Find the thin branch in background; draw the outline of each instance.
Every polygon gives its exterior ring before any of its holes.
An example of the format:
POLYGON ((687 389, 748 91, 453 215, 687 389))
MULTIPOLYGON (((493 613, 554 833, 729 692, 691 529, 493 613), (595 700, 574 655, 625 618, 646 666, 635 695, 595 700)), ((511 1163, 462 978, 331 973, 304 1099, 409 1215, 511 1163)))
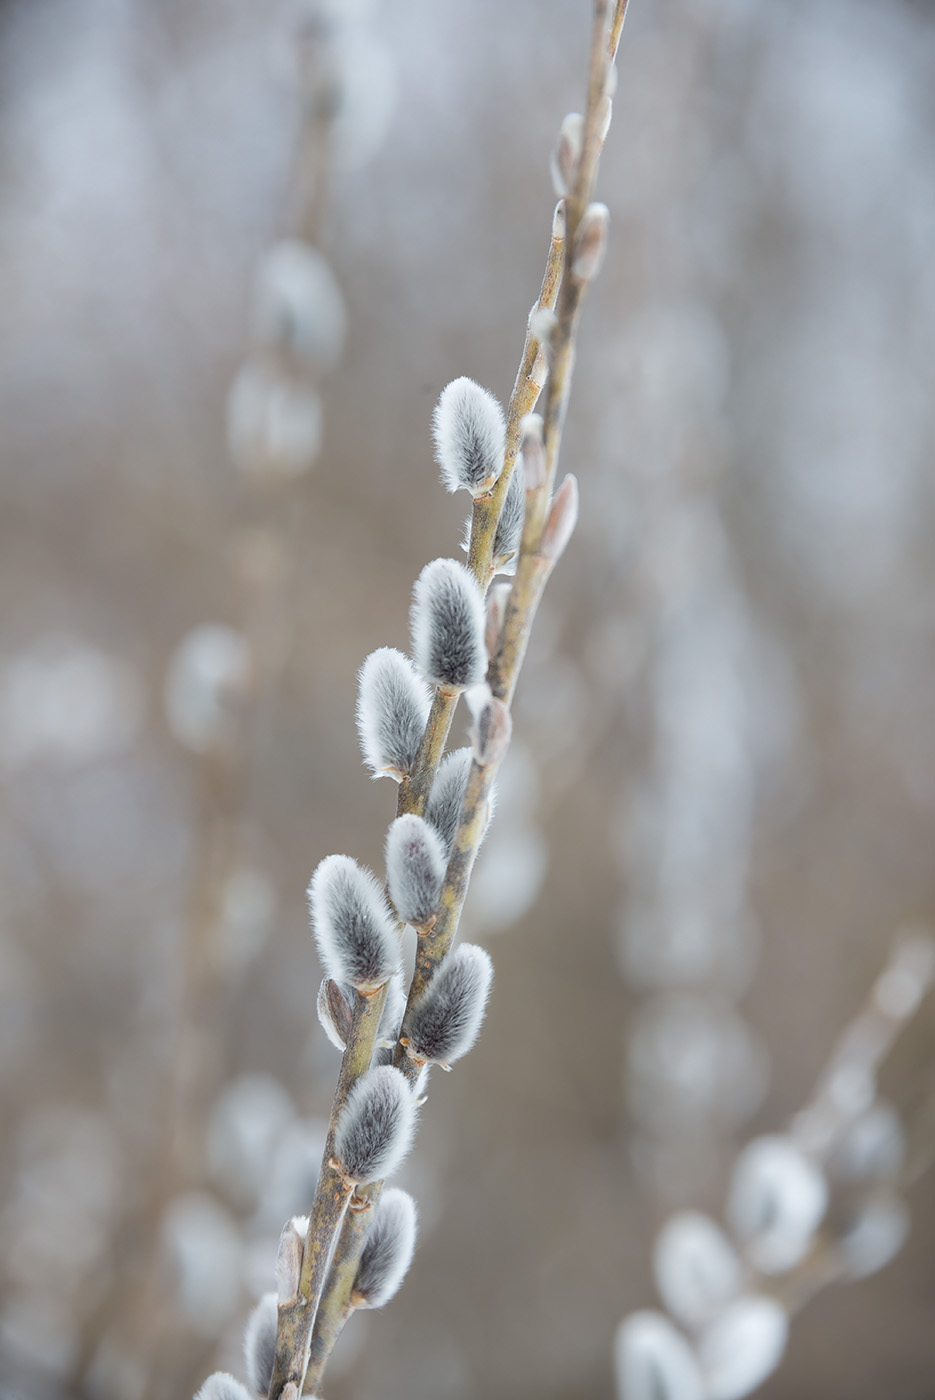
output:
MULTIPOLYGON (((251 951, 229 946, 228 908, 245 880, 270 919, 276 903, 275 880, 258 848, 254 814, 262 761, 292 638, 291 573, 303 519, 302 500, 321 445, 322 413, 319 386, 341 355, 345 332, 344 300, 328 261, 316 246, 329 192, 335 119, 340 114, 334 21, 323 14, 309 15, 292 35, 299 115, 280 235, 259 260, 249 309, 253 346, 231 385, 227 409, 228 448, 237 473, 224 562, 238 614, 237 625, 199 623, 181 640, 170 662, 164 689, 169 730, 190 758, 196 796, 191 880, 181 927, 178 1002, 151 1150, 140 1168, 139 1204, 119 1232, 145 1242, 135 1252, 159 1263, 162 1236, 172 1203, 207 1180, 205 1126, 225 1063, 227 1002, 251 951)), ((128 1286, 119 1271, 91 1321, 76 1374, 91 1372, 105 1337, 116 1333, 142 1377, 137 1400, 169 1393, 172 1383, 165 1357, 187 1319, 176 1316, 158 1267, 146 1267, 128 1286)))
POLYGON ((876 980, 864 1008, 840 1036, 807 1104, 794 1118, 787 1133, 762 1136, 747 1144, 733 1165, 726 1210, 729 1232, 701 1211, 682 1211, 669 1218, 657 1239, 653 1258, 657 1290, 670 1315, 648 1310, 632 1314, 620 1325, 615 1346, 619 1400, 703 1400, 739 1400, 753 1393, 778 1367, 784 1354, 790 1317, 830 1283, 864 1278, 884 1267, 901 1249, 910 1228, 904 1192, 931 1158, 907 1151, 907 1143, 926 1141, 924 1105, 907 1131, 895 1109, 877 1096, 877 1074, 899 1035, 915 1014, 935 981, 935 940, 928 929, 913 927, 897 935, 887 965, 876 980))

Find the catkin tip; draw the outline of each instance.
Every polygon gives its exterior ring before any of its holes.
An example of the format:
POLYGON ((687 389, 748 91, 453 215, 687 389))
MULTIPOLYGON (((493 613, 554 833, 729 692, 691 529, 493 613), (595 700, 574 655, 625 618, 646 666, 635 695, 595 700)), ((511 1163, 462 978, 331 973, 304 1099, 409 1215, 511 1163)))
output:
POLYGON ((425 819, 408 813, 396 819, 389 828, 386 843, 386 866, 390 897, 400 919, 417 927, 426 926, 436 915, 446 864, 446 853, 440 835, 425 819))
POLYGON ((482 680, 486 670, 487 660, 484 642, 485 618, 483 597, 475 578, 464 565, 449 559, 436 559, 425 566, 415 584, 411 614, 411 627, 415 662, 422 675, 435 686, 461 690, 482 680))
POLYGON ((571 267, 574 275, 585 281, 589 281, 596 277, 604 260, 609 224, 609 210, 604 203, 592 203, 587 207, 580 222, 574 242, 571 267))
POLYGON ((476 1041, 484 1016, 493 976, 492 962, 486 951, 475 945, 461 944, 445 958, 420 1001, 411 1009, 406 1030, 409 1054, 414 1060, 448 1066, 464 1056, 476 1041))
POLYGON ((363 1184, 389 1176, 398 1168, 410 1147, 415 1127, 416 1109, 412 1093, 404 1075, 393 1066, 382 1066, 368 1070, 353 1086, 339 1116, 335 1133, 335 1163, 345 1180, 354 1184, 363 1184))
POLYGON ((489 492, 499 476, 503 466, 505 443, 505 426, 502 408, 493 395, 469 378, 461 377, 448 384, 441 394, 433 415, 433 432, 436 454, 443 481, 449 492, 466 489, 476 498, 489 492))
POLYGON ((246 1388, 229 1373, 217 1372, 208 1377, 196 1394, 193 1400, 253 1400, 246 1388))
POLYGON ((243 1347, 248 1382, 252 1390, 261 1396, 269 1393, 274 1364, 278 1319, 277 1293, 269 1292, 262 1297, 251 1313, 245 1328, 243 1347))
POLYGON ((409 1193, 393 1188, 387 1188, 383 1192, 375 1212, 357 1270, 352 1296, 356 1307, 381 1308, 395 1295, 401 1285, 410 1265, 416 1242, 416 1205, 409 1193))
POLYGON ((373 992, 387 982, 399 966, 399 951, 394 922, 380 885, 372 874, 348 856, 332 855, 320 863, 313 876, 308 891, 311 919, 319 953, 327 975, 335 982, 348 984, 363 994, 373 992))
POLYGON ((550 167, 553 185, 556 194, 560 199, 569 194, 574 185, 582 152, 584 132, 584 119, 582 114, 574 112, 566 115, 562 122, 556 144, 551 157, 550 167))
POLYGON ((380 648, 368 656, 360 670, 356 714, 358 733, 364 760, 372 770, 374 777, 389 776, 399 781, 410 772, 418 754, 430 707, 430 694, 409 658, 393 648, 380 648))

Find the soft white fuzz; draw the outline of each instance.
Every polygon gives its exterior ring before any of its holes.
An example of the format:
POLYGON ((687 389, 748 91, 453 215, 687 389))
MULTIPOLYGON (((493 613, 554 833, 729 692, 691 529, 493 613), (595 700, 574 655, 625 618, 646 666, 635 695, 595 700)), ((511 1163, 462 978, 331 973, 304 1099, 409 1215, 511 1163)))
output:
POLYGON ((490 490, 502 471, 505 447, 505 424, 501 406, 491 394, 469 378, 461 377, 448 384, 441 394, 433 416, 433 432, 437 460, 445 486, 451 493, 463 488, 476 497, 490 490))
POLYGON ((716 1311, 739 1292, 743 1271, 736 1251, 721 1227, 709 1216, 697 1211, 684 1210, 672 1215, 657 1235, 653 1257, 656 1285, 661 1299, 675 1318, 685 1326, 693 1328, 709 1320, 716 1311))
POLYGON ((258 1395, 265 1395, 269 1392, 274 1364, 278 1317, 277 1294, 270 1291, 262 1297, 249 1316, 244 1335, 244 1355, 249 1385, 258 1395))
POLYGON ((420 1001, 411 1009, 407 1028, 408 1052, 413 1058, 430 1063, 450 1065, 467 1053, 476 1041, 484 1016, 493 976, 492 961, 484 949, 470 944, 460 944, 444 959, 420 1001))
POLYGON ((741 1400, 753 1393, 778 1366, 786 1346, 788 1331, 788 1317, 780 1303, 774 1298, 749 1294, 728 1305, 700 1334, 697 1341, 697 1354, 705 1385, 706 1400, 741 1400))
POLYGON ((401 973, 396 973, 387 984, 385 1003, 378 1030, 373 1065, 384 1065, 392 1063, 395 1049, 407 1003, 407 992, 401 973))
POLYGON ((410 1148, 415 1126, 416 1111, 414 1098, 405 1076, 392 1065, 370 1069, 353 1086, 338 1119, 335 1135, 335 1160, 343 1176, 349 1181, 360 1184, 388 1177, 398 1168, 410 1148))
POLYGON ((515 555, 519 548, 524 520, 526 495, 523 458, 517 458, 512 471, 504 503, 495 534, 493 553, 494 569, 499 572, 515 573, 515 555))
POLYGON ((249 1392, 241 1383, 228 1373, 217 1372, 208 1377, 195 1396, 193 1400, 253 1400, 249 1392))
POLYGON ((430 693, 408 658, 396 649, 386 647, 377 650, 367 657, 360 671, 356 715, 358 732, 364 759, 376 777, 387 775, 398 781, 410 772, 417 756, 430 709, 430 693))
POLYGON ((383 1192, 377 1205, 358 1267, 352 1297, 357 1307, 378 1308, 384 1306, 398 1291, 410 1266, 416 1242, 416 1207, 412 1197, 404 1191, 388 1187, 383 1192))
POLYGON ((630 1315, 618 1328, 615 1345, 618 1400, 705 1400, 705 1392, 698 1364, 688 1341, 665 1315, 651 1310, 642 1310, 630 1315))
POLYGON ((827 1206, 828 1188, 823 1172, 790 1138, 780 1135, 765 1135, 750 1142, 737 1157, 732 1174, 727 1205, 728 1221, 736 1238, 745 1246, 745 1253, 755 1267, 769 1274, 786 1272, 804 1257, 827 1206))
POLYGON ((475 579, 465 566, 452 559, 436 559, 425 566, 415 584, 411 614, 413 653, 417 669, 432 685, 454 689, 462 689, 482 681, 486 670, 487 660, 484 642, 485 612, 483 597, 475 579))
POLYGON ((308 891, 312 923, 319 953, 327 975, 337 982, 349 984, 362 993, 372 992, 385 983, 399 967, 399 950, 394 921, 385 900, 382 888, 373 875, 348 856, 332 855, 320 863, 313 876, 308 891))
MULTIPOLYGON (((426 818, 437 830, 444 844, 447 857, 450 853, 458 827, 466 788, 473 760, 473 752, 470 746, 453 751, 444 757, 438 769, 426 809, 426 818)), ((489 791, 484 836, 492 818, 496 802, 496 786, 489 791)))
POLYGON ((425 925, 436 914, 447 862, 447 855, 442 839, 434 827, 418 815, 408 814, 396 819, 389 828, 385 848, 387 876, 391 900, 400 919, 415 926, 425 925))
POLYGON ((446 852, 450 852, 458 826, 462 804, 473 757, 472 748, 466 747, 451 752, 444 757, 438 768, 426 809, 426 818, 437 830, 444 844, 446 852))

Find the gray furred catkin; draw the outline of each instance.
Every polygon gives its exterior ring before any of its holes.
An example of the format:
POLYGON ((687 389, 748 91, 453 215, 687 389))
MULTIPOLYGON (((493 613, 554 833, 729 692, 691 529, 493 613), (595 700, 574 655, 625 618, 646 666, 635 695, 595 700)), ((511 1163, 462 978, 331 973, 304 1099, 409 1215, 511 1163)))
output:
POLYGON ((387 875, 390 897, 400 920, 416 926, 426 925, 436 914, 447 862, 444 844, 436 829, 420 816, 407 814, 396 819, 389 828, 385 851, 387 875))
POLYGON ((332 855, 320 863, 313 876, 308 891, 311 916, 319 953, 327 975, 339 983, 348 983, 361 993, 370 993, 383 985, 398 968, 400 959, 395 923, 387 906, 382 888, 373 875, 348 856, 332 855))
POLYGON ((209 1376, 195 1395, 194 1400, 254 1400, 244 1385, 227 1372, 217 1372, 209 1376))
POLYGON ((269 1291, 260 1300, 251 1313, 245 1328, 243 1347, 248 1383, 258 1395, 267 1395, 270 1388, 274 1362, 278 1317, 277 1294, 269 1291))
POLYGON ((359 1263, 352 1293, 352 1300, 357 1307, 378 1308, 383 1306, 398 1292, 410 1265, 415 1246, 417 1213, 415 1203, 409 1194, 396 1188, 386 1188, 379 1199, 359 1263))
POLYGON ((485 613, 483 597, 475 579, 466 567, 454 560, 441 558, 426 564, 415 584, 411 614, 413 654, 417 668, 432 685, 459 691, 484 679, 487 663, 484 641, 485 613))
POLYGON ((447 851, 450 851, 456 833, 473 756, 471 747, 465 747, 451 752, 444 757, 439 765, 426 808, 426 818, 437 830, 447 851))
POLYGON ((389 776, 399 780, 410 772, 417 756, 430 709, 430 693, 409 658, 394 648, 384 647, 368 655, 360 670, 356 715, 359 738, 365 762, 373 771, 373 777, 389 776))
POLYGON ((481 768, 500 763, 507 751, 512 733, 512 722, 510 710, 504 702, 490 693, 489 686, 476 687, 468 697, 472 713, 472 723, 470 731, 474 760, 481 768), (477 698, 471 704, 472 696, 477 698))
POLYGON ((391 1066, 381 1066, 369 1070, 355 1082, 340 1113, 335 1130, 335 1163, 345 1179, 356 1184, 362 1184, 390 1176, 399 1166, 410 1147, 415 1126, 416 1110, 414 1098, 407 1080, 401 1071, 391 1066))
POLYGON ((505 423, 501 406, 491 394, 469 378, 461 377, 448 384, 441 394, 433 415, 433 433, 437 460, 445 486, 451 493, 463 488, 476 497, 489 491, 499 476, 503 466, 505 447, 505 423))
POLYGON ((445 958, 420 1001, 410 1011, 407 1028, 408 1052, 416 1060, 447 1065, 453 1063, 469 1051, 475 1042, 482 1023, 492 980, 492 962, 485 950, 470 944, 460 944, 445 958))
MULTIPOLYGON (((425 818, 438 832, 444 844, 446 855, 450 854, 459 823, 460 815, 473 758, 472 747, 464 747, 449 753, 440 763, 426 808, 425 818)), ((485 826, 478 845, 482 842, 493 816, 496 802, 496 785, 489 790, 485 826)))
POLYGON ((391 1064, 407 1002, 407 995, 402 975, 397 973, 387 982, 386 997, 377 1035, 373 1063, 377 1065, 391 1064))
MULTIPOLYGON (((525 487, 524 466, 522 458, 518 457, 514 465, 508 486, 500 518, 496 528, 493 552, 493 565, 499 573, 513 561, 520 544, 525 512, 525 487)), ((510 570, 515 573, 515 562, 510 570)))

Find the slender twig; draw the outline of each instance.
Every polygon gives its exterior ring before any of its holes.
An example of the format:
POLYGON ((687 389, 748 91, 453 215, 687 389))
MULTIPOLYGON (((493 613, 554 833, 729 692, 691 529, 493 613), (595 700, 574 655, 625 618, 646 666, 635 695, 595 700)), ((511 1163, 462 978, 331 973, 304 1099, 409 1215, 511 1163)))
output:
POLYGON ((611 59, 615 58, 619 44, 625 18, 628 7, 628 0, 616 0, 615 7, 609 31, 609 51, 611 59))
MULTIPOLYGON (((223 889, 247 850, 251 799, 289 648, 289 567, 304 520, 293 481, 258 479, 238 472, 230 508, 233 525, 227 565, 239 588, 240 617, 251 665, 249 683, 240 697, 234 731, 227 742, 197 757, 194 768, 198 792, 195 859, 183 926, 179 1002, 161 1097, 165 1110, 157 1121, 164 1125, 148 1155, 141 1254, 156 1257, 156 1232, 171 1197, 204 1177, 204 1117, 223 1065, 223 1040, 218 1013, 227 973, 220 941, 223 889), (245 567, 242 545, 248 533, 275 552, 261 568, 256 558, 245 567)), ((332 162, 333 78, 324 98, 320 90, 331 62, 326 36, 318 36, 318 89, 304 92, 288 182, 290 201, 279 222, 285 236, 315 243, 327 197, 332 162)), ((100 1345, 100 1332, 117 1316, 129 1317, 122 1330, 139 1334, 138 1353, 145 1357, 146 1385, 142 1400, 154 1395, 166 1372, 154 1359, 168 1350, 164 1310, 157 1325, 153 1295, 159 1284, 151 1272, 143 1272, 139 1288, 127 1287, 119 1274, 106 1294, 77 1373, 85 1373, 100 1345)))
MULTIPOLYGON (((601 145, 610 64, 626 5, 619 0, 608 27, 608 0, 596 0, 582 150, 575 186, 556 220, 539 297, 532 311, 508 413, 505 461, 502 473, 490 494, 474 503, 468 564, 483 589, 491 581, 496 528, 520 445, 522 418, 534 407, 540 391, 535 372, 542 350, 536 311, 557 309, 552 336, 544 440, 547 465, 546 480, 527 494, 523 536, 500 648, 488 667, 488 682, 494 696, 510 705, 538 603, 555 560, 541 550, 573 370, 575 334, 587 280, 573 272, 567 254, 592 195, 601 145)), ((474 862, 486 824, 490 792, 503 754, 493 763, 472 762, 434 927, 418 936, 415 970, 394 1063, 415 1081, 424 1068, 407 1054, 405 1046, 408 1010, 420 999, 455 938, 474 862)), ((382 1190, 382 1181, 358 1189, 354 1202, 362 1209, 346 1215, 337 1243, 328 1283, 315 1320, 304 1390, 308 1395, 316 1392, 332 1349, 352 1309, 353 1284, 370 1217, 382 1190)), ((414 775, 400 790, 398 812, 423 811, 457 699, 437 690, 414 775)), ((270 1396, 277 1398, 278 1368, 270 1396)))
MULTIPOLYGON (((506 443, 503 469, 491 491, 474 501, 468 550, 468 565, 482 589, 486 589, 492 578, 494 545, 497 527, 521 442, 521 424, 523 417, 535 407, 542 386, 535 372, 543 354, 542 340, 535 332, 537 312, 553 311, 561 278, 565 251, 564 219, 555 219, 547 260, 538 298, 530 313, 522 356, 515 380, 507 416, 506 443)), ((412 778, 401 788, 398 814, 423 812, 449 733, 458 697, 439 688, 435 693, 429 718, 412 778)))
MULTIPOLYGON (((874 1087, 877 1074, 931 986, 935 972, 935 946, 927 933, 914 932, 897 940, 861 1011, 844 1029, 816 1083, 816 1087, 805 1108, 793 1120, 792 1135, 810 1136, 811 1125, 821 1118, 820 1141, 810 1147, 811 1155, 826 1161, 838 1147, 861 1110, 842 1106, 839 1092, 842 1073, 868 1075, 868 1088, 874 1087)), ((790 1315, 802 1309, 820 1290, 849 1276, 833 1224, 826 1224, 815 1232, 806 1255, 781 1276, 763 1274, 748 1258, 745 1262, 752 1288, 776 1298, 790 1315)), ((906 1189, 928 1168, 935 1155, 935 1137, 925 1119, 931 1112, 931 1103, 922 1106, 916 1116, 913 1148, 903 1166, 885 1185, 895 1193, 906 1189)))
MULTIPOLYGON (((546 469, 545 489, 527 503, 519 560, 507 608, 499 651, 491 662, 488 679, 493 694, 510 703, 522 663, 530 631, 545 580, 539 551, 551 489, 554 484, 573 371, 577 323, 588 281, 574 273, 573 259, 566 255, 557 303, 557 319, 551 342, 551 359, 544 422, 546 469)), ((596 0, 582 152, 575 185, 565 202, 566 249, 572 249, 593 189, 602 142, 601 127, 610 64, 606 47, 607 0, 596 0)))
POLYGON ((521 423, 525 415, 534 409, 542 387, 536 372, 544 350, 541 339, 536 333, 537 313, 553 311, 561 282, 566 244, 564 214, 563 210, 554 220, 548 256, 538 298, 530 313, 522 356, 515 380, 507 416, 506 445, 503 470, 491 492, 475 501, 472 515, 468 565, 480 585, 485 588, 490 581, 496 530, 521 442, 521 423))
POLYGON ((290 1381, 301 1391, 303 1383, 315 1309, 314 1304, 322 1292, 335 1240, 353 1189, 333 1165, 336 1119, 354 1082, 369 1066, 386 994, 386 987, 368 997, 357 994, 350 1033, 343 1057, 303 1257, 298 1294, 295 1300, 280 1305, 277 1349, 270 1394, 277 1397, 290 1381))

